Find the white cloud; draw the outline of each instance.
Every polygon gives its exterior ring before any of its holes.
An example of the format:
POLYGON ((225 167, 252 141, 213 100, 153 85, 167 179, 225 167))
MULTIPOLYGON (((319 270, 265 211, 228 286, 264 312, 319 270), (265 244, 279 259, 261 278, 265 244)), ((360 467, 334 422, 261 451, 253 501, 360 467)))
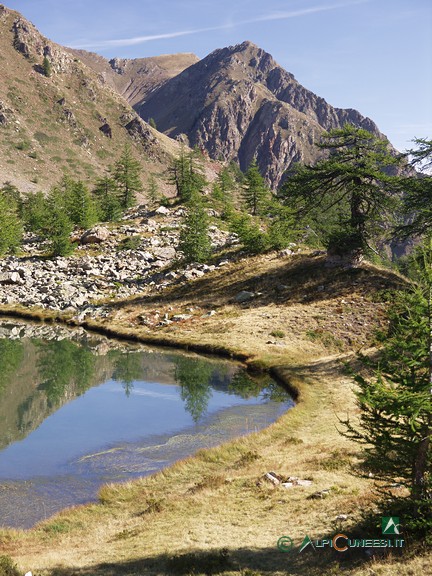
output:
POLYGON ((359 4, 363 4, 371 0, 357 0, 355 1, 328 5, 311 7, 294 11, 281 11, 271 14, 265 15, 241 22, 240 24, 244 24, 258 22, 280 20, 290 19, 326 11, 335 10, 340 8, 344 8, 359 4))
POLYGON ((130 46, 144 43, 157 40, 174 38, 182 36, 190 35, 211 30, 221 29, 223 27, 216 27, 212 28, 205 28, 181 31, 159 34, 134 37, 130 38, 106 40, 91 42, 76 42, 71 44, 69 47, 86 49, 91 48, 103 48, 123 46, 130 46))

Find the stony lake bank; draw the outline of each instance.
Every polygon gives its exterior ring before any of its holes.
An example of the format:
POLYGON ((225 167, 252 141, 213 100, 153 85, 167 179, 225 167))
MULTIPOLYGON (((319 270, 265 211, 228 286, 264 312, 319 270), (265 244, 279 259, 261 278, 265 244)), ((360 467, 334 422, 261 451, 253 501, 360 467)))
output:
POLYGON ((210 264, 186 267, 175 263, 177 215, 170 209, 168 214, 150 216, 142 212, 130 221, 121 223, 103 242, 78 248, 72 257, 50 261, 35 254, 2 261, 2 275, 19 274, 1 284, 2 312, 62 321, 118 337, 226 354, 242 359, 253 370, 271 370, 280 382, 297 392, 297 406, 264 431, 201 452, 153 476, 126 484, 105 486, 100 492, 100 503, 67 510, 28 531, 0 530, 0 552, 14 558, 23 573, 30 569, 36 575, 187 574, 264 575, 379 574, 424 575, 430 569, 430 554, 370 558, 365 555, 342 556, 331 552, 286 555, 277 549, 278 538, 288 534, 298 546, 307 533, 312 539, 355 530, 363 511, 374 507, 373 481, 352 474, 359 459, 359 447, 338 433, 338 416, 357 415, 351 378, 343 372, 342 362, 375 343, 375 328, 386 326, 384 294, 404 281, 392 272, 366 264, 351 270, 327 268, 324 255, 293 249, 286 253, 249 257, 235 253, 235 239, 217 228, 212 230, 214 244, 220 243, 221 253, 210 264), (147 259, 132 251, 116 251, 116 245, 128 236, 142 235, 142 245, 136 251, 151 254, 147 259), (271 472, 283 482, 276 483, 265 475, 271 472))

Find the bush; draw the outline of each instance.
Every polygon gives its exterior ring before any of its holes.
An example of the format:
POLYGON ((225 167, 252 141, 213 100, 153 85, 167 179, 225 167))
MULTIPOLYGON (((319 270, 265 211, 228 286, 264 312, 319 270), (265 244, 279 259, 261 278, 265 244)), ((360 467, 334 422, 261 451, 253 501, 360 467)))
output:
POLYGON ((9 556, 0 556, 0 576, 21 576, 21 572, 18 569, 16 565, 9 556))
POLYGON ((283 338, 287 335, 281 330, 274 330, 269 334, 272 336, 276 338, 283 338))
POLYGON ((211 576, 215 574, 219 574, 225 572, 233 567, 229 555, 228 549, 224 548, 219 550, 193 552, 174 556, 168 559, 167 566, 169 573, 181 575, 204 574, 211 576))
POLYGON ((260 230, 259 225, 249 216, 245 214, 236 214, 231 218, 230 227, 231 231, 237 234, 246 251, 252 254, 257 254, 265 252, 270 249, 270 243, 268 235, 260 230))
POLYGON ((142 240, 141 236, 136 235, 134 236, 127 237, 120 241, 117 247, 117 250, 135 250, 139 248, 141 244, 142 240))
POLYGON ((362 237, 361 234, 352 229, 348 230, 341 229, 331 233, 328 237, 327 241, 325 242, 328 253, 331 254, 342 256, 348 255, 357 251, 363 251, 366 246, 362 237))

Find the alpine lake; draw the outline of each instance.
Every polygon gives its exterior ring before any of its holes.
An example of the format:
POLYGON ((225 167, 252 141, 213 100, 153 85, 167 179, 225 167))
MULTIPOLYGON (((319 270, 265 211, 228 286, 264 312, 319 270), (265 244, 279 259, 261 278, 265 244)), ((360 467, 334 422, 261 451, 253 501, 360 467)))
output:
POLYGON ((29 528, 65 507, 96 501, 99 488, 106 483, 125 481, 153 473, 204 448, 220 444, 228 440, 266 427, 294 404, 289 394, 268 376, 253 379, 239 363, 110 339, 78 329, 2 319, 0 323, 0 527, 29 528))

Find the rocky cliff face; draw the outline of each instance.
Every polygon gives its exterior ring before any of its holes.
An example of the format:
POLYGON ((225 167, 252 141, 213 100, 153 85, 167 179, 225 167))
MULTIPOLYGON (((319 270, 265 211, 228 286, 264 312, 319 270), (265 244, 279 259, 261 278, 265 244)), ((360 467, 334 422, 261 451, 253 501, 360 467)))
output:
POLYGON ((324 130, 340 127, 347 122, 360 126, 378 135, 379 131, 375 124, 355 110, 334 108, 323 99, 301 86, 292 75, 280 67, 268 53, 248 41, 239 45, 218 50, 163 83, 140 102, 135 102, 135 108, 144 119, 155 118, 158 129, 175 138, 185 133, 191 146, 197 146, 207 151, 212 159, 237 160, 244 170, 255 156, 262 172, 275 188, 282 182, 284 171, 297 161, 310 162, 316 160, 319 153, 314 144, 324 130))

